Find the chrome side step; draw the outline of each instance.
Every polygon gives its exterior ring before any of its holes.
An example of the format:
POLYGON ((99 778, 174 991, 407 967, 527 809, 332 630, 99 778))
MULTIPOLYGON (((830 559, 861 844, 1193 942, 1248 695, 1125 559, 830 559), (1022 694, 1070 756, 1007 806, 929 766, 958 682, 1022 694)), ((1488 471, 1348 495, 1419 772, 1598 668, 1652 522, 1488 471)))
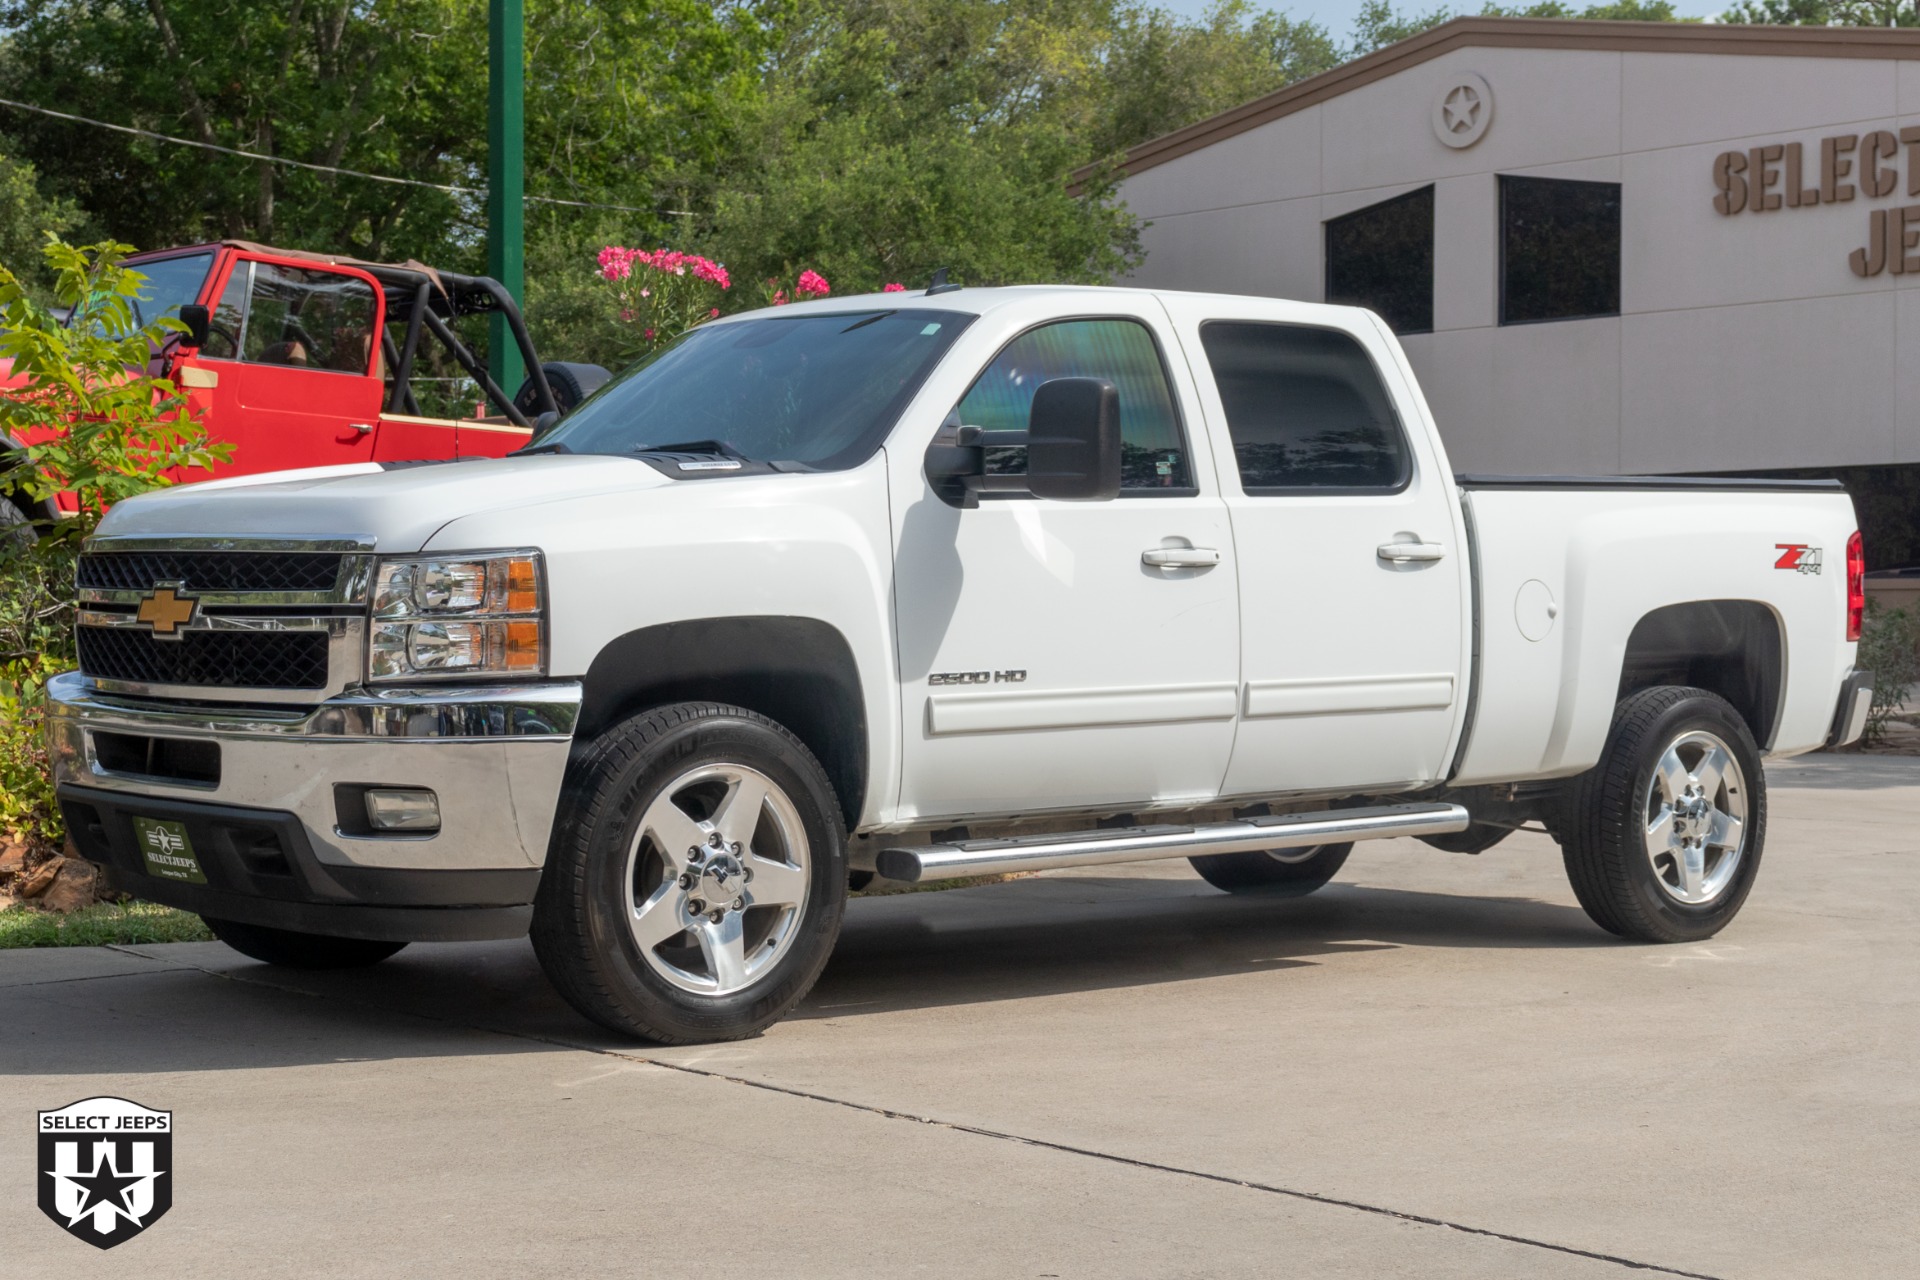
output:
POLYGON ((1470 824, 1470 813, 1458 804, 1412 803, 1272 816, 1196 826, 1162 825, 882 849, 875 862, 880 876, 906 882, 1119 863, 1212 854, 1309 847, 1316 844, 1459 832, 1470 824))

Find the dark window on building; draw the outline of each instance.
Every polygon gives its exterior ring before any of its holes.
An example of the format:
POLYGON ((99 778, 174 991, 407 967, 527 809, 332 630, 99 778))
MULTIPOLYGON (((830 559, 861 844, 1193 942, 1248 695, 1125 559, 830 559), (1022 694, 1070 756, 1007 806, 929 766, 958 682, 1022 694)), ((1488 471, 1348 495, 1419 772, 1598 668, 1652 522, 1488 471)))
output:
POLYGON ((1434 237, 1434 188, 1429 186, 1329 221, 1325 223, 1326 299, 1329 303, 1362 306, 1377 312, 1397 334, 1432 332, 1433 324, 1434 237))
POLYGON ((1613 183, 1503 176, 1499 177, 1502 236, 1501 324, 1511 324, 1617 315, 1620 309, 1621 186, 1613 183))
POLYGON ((1393 492, 1405 486, 1411 471, 1406 442, 1390 398, 1370 357, 1353 337, 1335 330, 1265 323, 1211 321, 1201 327, 1202 344, 1223 405, 1243 490, 1250 494, 1331 489, 1393 492))

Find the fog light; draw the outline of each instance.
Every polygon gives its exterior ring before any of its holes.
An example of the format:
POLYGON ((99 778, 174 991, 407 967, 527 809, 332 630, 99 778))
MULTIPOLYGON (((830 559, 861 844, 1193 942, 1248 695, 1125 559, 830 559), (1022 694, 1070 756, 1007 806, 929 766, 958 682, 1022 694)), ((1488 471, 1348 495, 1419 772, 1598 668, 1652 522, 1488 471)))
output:
POLYGON ((363 794, 369 826, 378 831, 437 832, 442 824, 436 795, 431 790, 408 788, 371 788, 363 794))

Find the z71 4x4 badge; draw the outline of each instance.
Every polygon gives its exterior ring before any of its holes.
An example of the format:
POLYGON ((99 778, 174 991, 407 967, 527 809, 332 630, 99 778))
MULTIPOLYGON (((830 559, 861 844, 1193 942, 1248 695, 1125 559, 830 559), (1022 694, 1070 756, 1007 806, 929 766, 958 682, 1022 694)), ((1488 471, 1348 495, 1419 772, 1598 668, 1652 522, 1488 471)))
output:
POLYGON ((1776 549, 1780 554, 1774 567, 1780 570, 1790 570, 1805 574, 1820 574, 1822 570, 1822 549, 1805 544, 1776 544, 1776 549))

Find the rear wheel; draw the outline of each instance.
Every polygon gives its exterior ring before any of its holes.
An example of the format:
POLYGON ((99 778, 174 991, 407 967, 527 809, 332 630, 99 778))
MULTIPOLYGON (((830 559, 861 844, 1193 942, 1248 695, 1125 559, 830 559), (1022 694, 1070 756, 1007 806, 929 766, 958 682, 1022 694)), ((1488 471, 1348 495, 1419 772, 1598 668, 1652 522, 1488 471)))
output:
POLYGON ((805 996, 827 961, 839 929, 848 887, 844 828, 834 790, 813 755, 786 729, 755 713, 725 705, 684 703, 642 714, 610 730, 575 767, 535 907, 532 939, 541 964, 558 991, 582 1014, 616 1031, 664 1043, 725 1040, 754 1035, 780 1018, 805 996))
POLYGON ((287 968, 306 970, 327 970, 366 967, 386 959, 409 945, 404 942, 380 941, 309 934, 203 916, 204 922, 219 940, 240 953, 261 962, 287 968))
POLYGON ((1263 893, 1273 896, 1304 896, 1325 885, 1338 871, 1352 851, 1352 842, 1315 845, 1303 848, 1192 856, 1188 860, 1205 880, 1216 888, 1235 893, 1263 893))
POLYGON ((1666 686, 1639 691, 1620 703, 1599 765, 1575 782, 1559 832, 1568 876, 1583 908, 1600 927, 1626 938, 1654 942, 1698 941, 1714 936, 1738 914, 1757 875, 1766 831, 1766 783, 1756 744, 1740 715, 1722 698, 1700 689, 1666 686))

